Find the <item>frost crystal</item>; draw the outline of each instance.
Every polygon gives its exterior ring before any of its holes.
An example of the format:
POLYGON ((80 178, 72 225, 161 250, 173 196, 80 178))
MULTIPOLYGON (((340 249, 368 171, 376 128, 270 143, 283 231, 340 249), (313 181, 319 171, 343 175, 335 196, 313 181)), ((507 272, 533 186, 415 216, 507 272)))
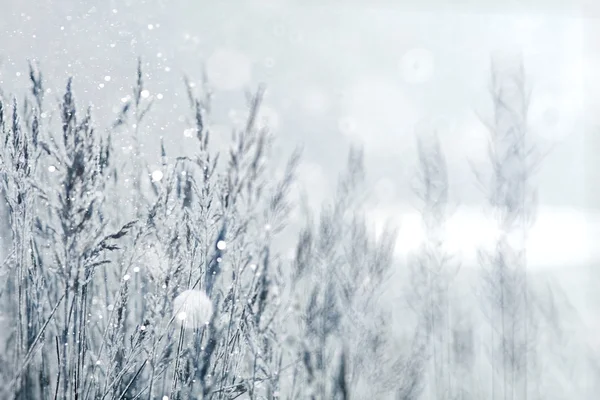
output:
POLYGON ((173 311, 178 321, 183 324, 185 321, 185 328, 199 328, 209 322, 213 312, 213 306, 211 301, 203 291, 199 290, 185 290, 176 297, 173 304, 173 311))

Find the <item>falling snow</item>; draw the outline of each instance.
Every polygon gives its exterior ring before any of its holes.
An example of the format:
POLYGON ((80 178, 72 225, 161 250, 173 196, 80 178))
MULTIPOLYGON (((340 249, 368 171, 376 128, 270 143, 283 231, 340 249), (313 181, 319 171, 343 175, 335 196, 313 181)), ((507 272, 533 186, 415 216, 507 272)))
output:
MULTIPOLYGON (((600 59, 593 45, 600 29, 568 2, 551 12, 533 7, 518 14, 500 2, 485 12, 465 4, 461 10, 439 6, 416 7, 400 2, 342 4, 277 0, 214 3, 134 0, 119 2, 18 0, 0 4, 0 370, 0 399, 286 399, 552 399, 595 400, 600 391, 597 293, 600 227, 597 157, 600 59)), ((589 1, 586 17, 600 10, 589 1)))

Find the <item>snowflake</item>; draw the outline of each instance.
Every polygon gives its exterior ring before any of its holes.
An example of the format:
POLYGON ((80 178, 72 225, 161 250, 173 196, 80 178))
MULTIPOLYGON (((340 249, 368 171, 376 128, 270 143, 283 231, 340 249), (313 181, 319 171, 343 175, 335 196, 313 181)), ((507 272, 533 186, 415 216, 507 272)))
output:
POLYGON ((154 170, 151 175, 153 183, 154 182, 158 182, 158 181, 162 180, 163 176, 163 175, 162 171, 158 170, 154 170))

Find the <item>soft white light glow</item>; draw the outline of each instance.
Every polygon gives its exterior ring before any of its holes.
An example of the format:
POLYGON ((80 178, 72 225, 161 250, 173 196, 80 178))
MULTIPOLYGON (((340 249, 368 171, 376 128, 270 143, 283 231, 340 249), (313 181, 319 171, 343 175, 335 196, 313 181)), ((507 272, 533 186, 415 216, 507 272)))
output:
MULTIPOLYGON (((528 239, 524 242, 529 268, 547 268, 585 265, 592 257, 591 234, 590 224, 600 224, 600 218, 593 219, 582 212, 568 209, 540 208, 535 225, 528 230, 528 239)), ((446 224, 444 245, 448 252, 460 257, 465 266, 474 266, 477 262, 477 250, 484 248, 492 248, 500 231, 493 221, 482 213, 471 210, 459 210, 450 217, 446 224)), ((417 250, 426 237, 419 213, 415 211, 405 212, 388 209, 371 213, 376 223, 376 230, 380 231, 384 223, 391 221, 397 224, 399 229, 396 248, 396 256, 405 257, 417 250)), ((513 239, 515 244, 519 245, 519 239, 513 239)))
POLYGON ((156 170, 151 173, 152 181, 157 182, 163 179, 163 175, 162 171, 158 170, 156 170))

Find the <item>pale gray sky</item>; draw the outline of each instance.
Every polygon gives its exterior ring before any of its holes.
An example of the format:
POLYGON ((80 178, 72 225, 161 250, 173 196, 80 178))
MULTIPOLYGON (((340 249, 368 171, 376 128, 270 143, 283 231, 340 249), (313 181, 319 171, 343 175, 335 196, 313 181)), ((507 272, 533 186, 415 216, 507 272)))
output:
POLYGON ((440 131, 450 168, 454 202, 476 211, 483 203, 467 161, 468 157, 485 167, 485 130, 474 114, 490 115, 487 86, 491 54, 522 54, 533 93, 531 109, 531 131, 543 147, 554 146, 539 175, 540 197, 550 225, 557 231, 556 242, 568 229, 555 221, 569 214, 584 225, 593 218, 588 210, 600 207, 596 153, 599 145, 595 105, 600 106, 598 99, 600 60, 593 38, 597 6, 565 1, 503 2, 428 2, 313 1, 306 2, 277 0, 211 2, 207 1, 159 0, 64 0, 58 1, 0 0, 3 12, 0 16, 0 85, 9 92, 27 86, 26 59, 38 59, 52 89, 60 89, 69 74, 74 75, 78 99, 96 104, 96 116, 105 117, 131 89, 138 54, 147 62, 147 86, 153 96, 162 95, 146 128, 150 151, 157 151, 158 136, 164 135, 171 152, 182 152, 190 138, 184 137, 186 102, 181 76, 184 71, 197 81, 203 61, 217 89, 215 123, 222 126, 239 119, 244 100, 243 90, 264 81, 268 86, 265 114, 276 130, 280 146, 287 151, 300 142, 305 144, 305 165, 300 169, 314 197, 325 196, 345 158, 349 142, 365 144, 369 176, 382 201, 374 213, 399 215, 412 203, 409 182, 415 164, 414 129, 417 124, 435 125, 440 131))

